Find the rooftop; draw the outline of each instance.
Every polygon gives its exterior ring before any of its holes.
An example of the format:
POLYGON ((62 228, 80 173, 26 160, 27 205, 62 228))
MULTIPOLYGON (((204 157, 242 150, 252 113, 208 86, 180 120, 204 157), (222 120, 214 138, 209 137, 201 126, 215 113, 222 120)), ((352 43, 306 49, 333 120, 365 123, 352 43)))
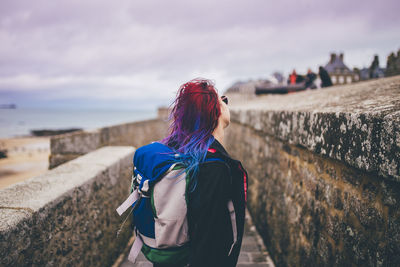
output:
POLYGON ((340 55, 335 55, 337 54, 333 53, 332 52, 330 60, 326 66, 325 67, 328 73, 339 72, 347 71, 349 72, 353 72, 344 64, 343 60, 344 56, 342 52, 340 55))

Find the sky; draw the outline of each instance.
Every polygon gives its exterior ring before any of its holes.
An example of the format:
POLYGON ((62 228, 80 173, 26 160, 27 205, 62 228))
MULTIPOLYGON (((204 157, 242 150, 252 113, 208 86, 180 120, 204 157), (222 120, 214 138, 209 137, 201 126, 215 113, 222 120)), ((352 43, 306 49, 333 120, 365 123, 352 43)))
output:
POLYGON ((286 75, 295 68, 300 75, 310 68, 317 72, 318 65, 324 65, 329 61, 330 53, 344 53, 344 61, 350 67, 369 67, 375 54, 379 55, 381 68, 386 66, 386 59, 389 54, 400 49, 400 0, 371 0, 337 0, 333 1, 311 0, 288 1, 250 0, 154 1, 64 0, 52 1, 34 0, 1 0, 0 5, 0 104, 15 103, 20 107, 145 109, 170 104, 181 84, 196 77, 202 77, 213 80, 221 95, 233 82, 254 79, 267 79, 276 70, 286 75))

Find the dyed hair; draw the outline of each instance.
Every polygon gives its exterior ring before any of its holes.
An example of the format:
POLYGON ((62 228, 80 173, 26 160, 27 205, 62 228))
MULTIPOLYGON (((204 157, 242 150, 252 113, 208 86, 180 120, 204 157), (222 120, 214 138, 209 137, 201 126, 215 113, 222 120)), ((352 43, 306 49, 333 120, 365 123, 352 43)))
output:
POLYGON ((182 85, 179 89, 176 97, 170 107, 171 109, 168 120, 171 121, 169 128, 169 133, 161 142, 173 148, 179 156, 175 157, 175 162, 183 163, 186 172, 190 175, 191 179, 195 179, 198 171, 199 164, 204 161, 209 147, 214 140, 213 133, 218 124, 218 119, 221 113, 217 92, 212 82, 206 79, 198 78, 190 81, 182 85))

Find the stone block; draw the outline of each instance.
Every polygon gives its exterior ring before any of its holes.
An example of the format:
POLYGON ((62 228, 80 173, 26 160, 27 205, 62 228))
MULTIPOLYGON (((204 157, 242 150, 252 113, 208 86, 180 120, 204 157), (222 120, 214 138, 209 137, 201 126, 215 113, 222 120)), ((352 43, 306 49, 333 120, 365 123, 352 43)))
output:
POLYGON ((59 135, 52 137, 51 136, 50 145, 51 154, 78 154, 82 155, 97 149, 101 146, 100 139, 100 132, 96 130, 89 132, 81 131, 59 135))
POLYGON ((80 154, 51 154, 49 157, 49 169, 52 169, 62 164, 72 160, 82 155, 80 154))

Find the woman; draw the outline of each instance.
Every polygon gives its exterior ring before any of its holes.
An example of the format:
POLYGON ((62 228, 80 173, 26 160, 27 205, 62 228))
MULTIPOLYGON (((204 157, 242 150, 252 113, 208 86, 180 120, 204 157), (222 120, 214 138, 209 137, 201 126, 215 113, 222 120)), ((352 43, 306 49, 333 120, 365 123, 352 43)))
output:
MULTIPOLYGON (((227 97, 219 97, 212 82, 205 79, 194 79, 182 85, 177 94, 170 116, 171 122, 169 135, 160 141, 181 154, 186 155, 185 162, 186 169, 190 174, 188 205, 188 218, 190 245, 188 260, 189 266, 216 266, 220 267, 227 266, 236 266, 240 250, 243 235, 248 176, 240 162, 230 157, 224 147, 224 131, 230 122, 230 116, 227 97), (234 233, 229 212, 227 206, 228 201, 232 201, 235 212, 237 228, 237 233, 234 233), (204 161, 211 158, 220 159, 217 161, 204 161), (234 244, 234 235, 237 235, 237 242, 234 244)), ((174 266, 185 266, 187 262, 174 264, 174 266)))

